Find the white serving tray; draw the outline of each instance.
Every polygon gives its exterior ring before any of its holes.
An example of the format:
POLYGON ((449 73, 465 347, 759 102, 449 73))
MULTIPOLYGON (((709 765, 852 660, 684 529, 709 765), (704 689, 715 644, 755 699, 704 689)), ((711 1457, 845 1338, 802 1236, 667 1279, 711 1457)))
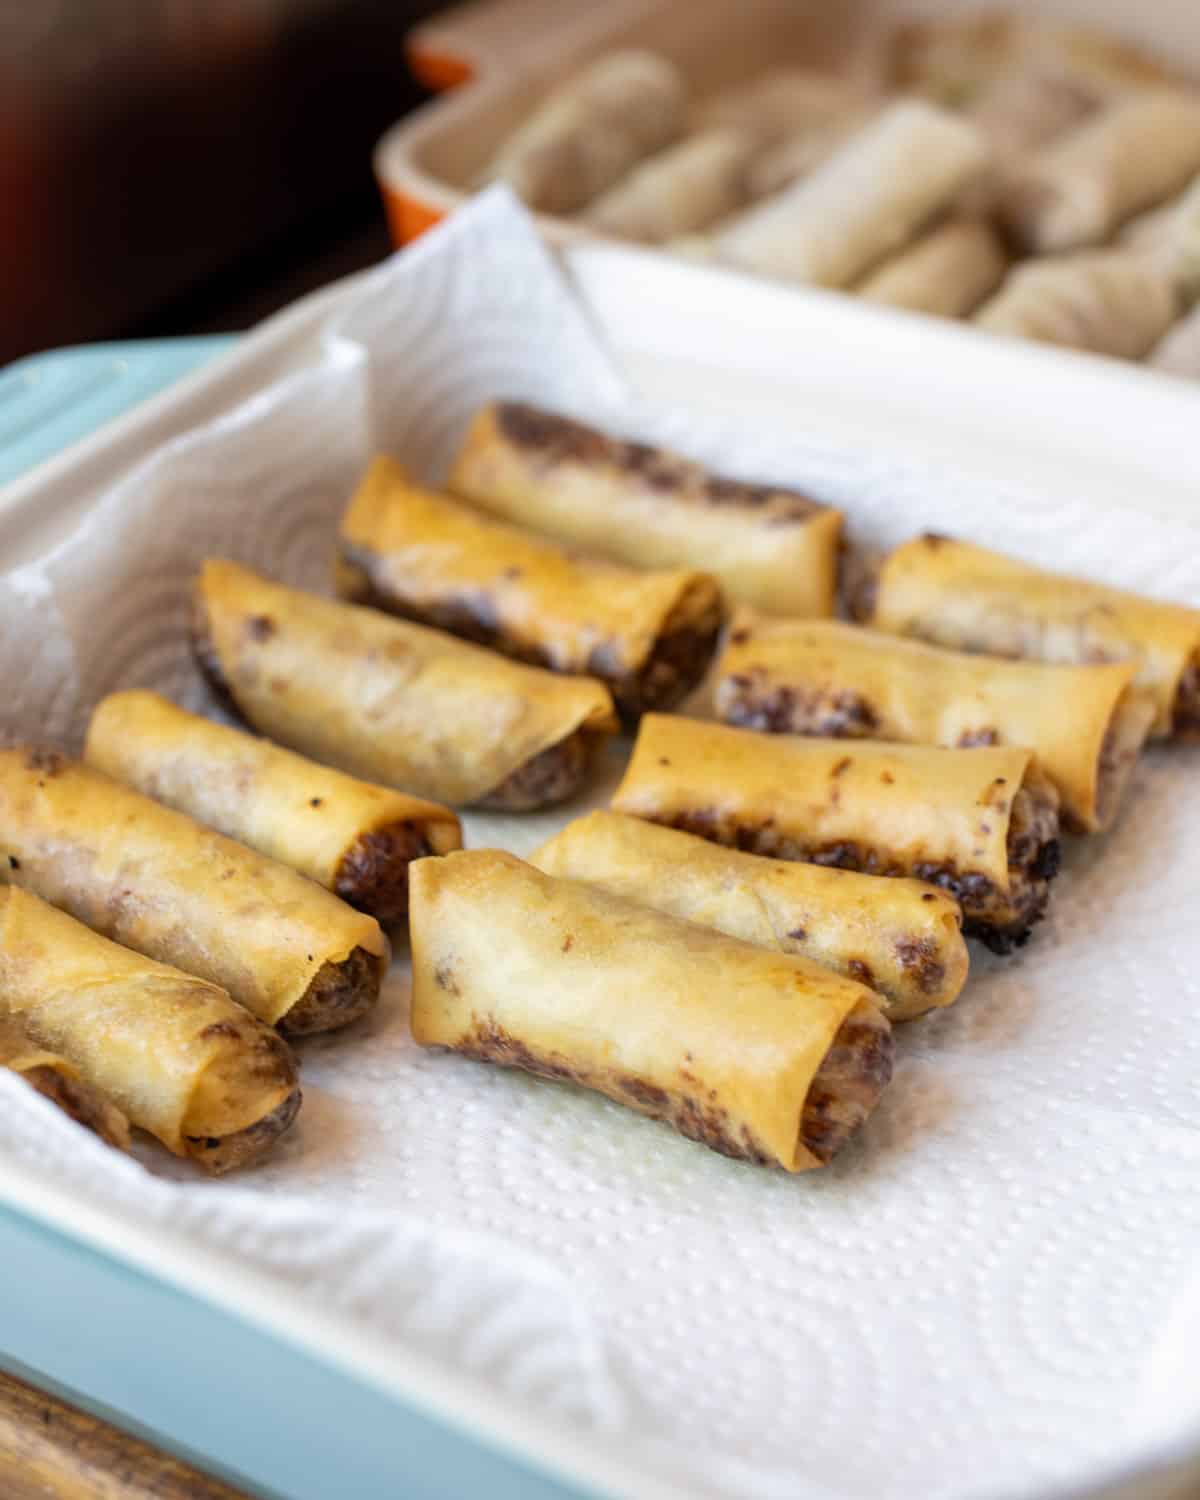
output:
MULTIPOLYGON (((603 246, 577 246, 566 253, 569 271, 621 363, 644 391, 677 406, 760 422, 798 411, 834 435, 868 439, 925 465, 952 464, 1003 478, 1006 487, 1054 494, 1065 486, 1099 508, 1140 508, 1193 525, 1200 545, 1200 391, 1142 370, 1045 350, 995 344, 962 331, 813 292, 787 291, 707 268, 674 266, 652 255, 603 246)), ((419 1352, 382 1349, 359 1324, 335 1312, 310 1308, 297 1320, 294 1299, 276 1281, 168 1233, 82 1201, 7 1157, 0 1142, 0 1201, 220 1306, 376 1386, 571 1480, 614 1495, 655 1497, 678 1493, 599 1439, 565 1431, 469 1378, 453 1375, 419 1352)), ((317 359, 321 326, 355 293, 356 277, 306 299, 263 325, 231 353, 0 492, 0 559, 6 567, 32 556, 72 527, 95 496, 167 439, 232 408, 281 373, 317 359)), ((1194 1452, 1170 1454, 1089 1494, 1118 1497, 1183 1496, 1200 1478, 1199 1444, 1194 1452)))

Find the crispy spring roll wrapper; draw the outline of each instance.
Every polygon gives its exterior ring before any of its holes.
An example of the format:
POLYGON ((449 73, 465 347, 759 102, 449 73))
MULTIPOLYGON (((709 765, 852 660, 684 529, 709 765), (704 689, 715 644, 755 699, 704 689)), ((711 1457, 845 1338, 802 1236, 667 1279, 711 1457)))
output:
POLYGON ((983 173, 989 157, 982 136, 968 123, 921 101, 901 101, 884 110, 812 173, 782 193, 746 211, 717 237, 718 258, 743 269, 827 287, 847 287, 910 240, 983 173))
POLYGON ((613 438, 569 419, 525 404, 500 403, 483 408, 472 422, 449 478, 452 491, 491 513, 594 554, 639 567, 697 567, 716 575, 728 597, 774 613, 813 617, 833 613, 843 515, 791 490, 721 478, 675 453, 613 438))
POLYGON ((1171 330, 1151 354, 1149 363, 1156 369, 1185 378, 1200 379, 1200 306, 1197 306, 1171 330))
POLYGON ((474 805, 510 811, 530 810, 567 799, 584 784, 598 745, 618 728, 610 694, 598 680, 565 677, 524 666, 444 633, 279 585, 233 563, 213 560, 205 564, 195 589, 194 642, 198 661, 213 686, 250 727, 276 741, 349 773, 453 805, 474 805))
POLYGON ((1140 360, 1155 346, 1179 315, 1180 307, 1174 280, 1149 257, 1126 251, 1105 251, 1032 261, 1016 266, 999 292, 975 316, 976 325, 998 335, 1026 339, 1123 359, 1140 360))
POLYGON ((1181 192, 1200 169, 1200 98, 1170 90, 1153 90, 1118 102, 1034 156, 1009 177, 999 209, 1003 223, 1019 248, 1032 255, 1054 254, 1104 243, 1128 220, 1181 192))
POLYGON ((0 998, 0 1068, 13 1072, 70 1118, 94 1133, 109 1146, 124 1151, 130 1148, 130 1124, 124 1114, 97 1089, 83 1079, 78 1068, 64 1057, 38 1046, 15 1017, 4 1013, 4 1002, 0 998))
POLYGON ((94 710, 83 758, 106 775, 296 870, 384 924, 397 924, 407 916, 408 865, 417 858, 462 847, 460 820, 449 809, 345 775, 251 735, 190 714, 153 692, 131 691, 110 695, 94 710))
POLYGON ((1097 832, 1110 827, 1155 714, 1153 703, 1131 686, 1138 672, 1135 662, 1070 666, 1006 660, 954 651, 844 623, 772 620, 743 611, 735 620, 717 669, 716 716, 735 726, 779 733, 957 747, 1012 745, 1034 749, 1042 769, 1058 789, 1064 825, 1077 832, 1097 832))
POLYGON ((411 1026, 416 1042, 583 1085, 656 1119, 728 1156, 798 1172, 827 1163, 867 1119, 892 1074, 891 1030, 871 990, 806 960, 757 947, 574 881, 554 879, 504 852, 480 849, 422 861, 414 865, 412 907, 413 979, 411 1026))
POLYGON ((553 91, 499 150, 490 177, 507 182, 532 209, 549 214, 572 214, 623 177, 636 163, 669 145, 683 132, 687 92, 677 69, 665 58, 647 51, 623 51, 606 54, 553 91))
POLYGON ((1171 277, 1184 303, 1189 306, 1200 297, 1200 175, 1183 194, 1162 207, 1140 216, 1125 226, 1118 240, 1123 248, 1147 255, 1171 277))
POLYGON ((670 716, 650 715, 643 720, 629 766, 611 804, 615 811, 677 828, 746 852, 886 876, 902 876, 928 881, 953 894, 963 909, 965 931, 1001 954, 1024 943, 1044 912, 1059 863, 1058 795, 1029 750, 1014 748, 949 749, 770 735, 670 716))
POLYGON ((748 172, 757 144, 753 136, 733 130, 714 130, 691 136, 649 159, 593 202, 584 213, 584 222, 599 233, 649 244, 660 244, 704 229, 743 207, 750 195, 748 172))
POLYGON ((337 586, 342 597, 452 632, 521 660, 562 673, 597 677, 608 686, 619 709, 628 717, 675 706, 696 686, 709 666, 724 613, 720 587, 710 574, 680 570, 647 572, 568 554, 560 546, 484 515, 461 502, 413 486, 393 460, 381 456, 373 462, 340 523, 337 586))
POLYGON ((865 619, 883 632, 917 637, 953 649, 1055 663, 1094 663, 1133 660, 1140 663, 1136 686, 1152 698, 1156 712, 1151 738, 1200 737, 1200 611, 1043 570, 1002 554, 940 536, 925 535, 903 545, 885 558, 865 603, 865 619))
POLYGON ((955 220, 942 225, 887 262, 856 288, 860 297, 895 307, 951 318, 963 317, 974 311, 1004 280, 1009 260, 998 235, 981 221, 955 220))
POLYGON ((875 990, 890 1022, 907 1020, 954 1002, 966 981, 969 962, 960 909, 952 897, 926 882, 880 877, 743 853, 652 822, 596 810, 568 825, 531 857, 531 863, 551 876, 580 881, 759 946, 805 957, 875 990))
POLYGON ((152 1134, 171 1151, 218 1173, 244 1164, 269 1149, 290 1126, 302 1101, 293 1056, 284 1041, 211 983, 152 960, 108 940, 23 889, 0 886, 0 1011, 17 1021, 32 1041, 66 1058, 86 1083, 113 1101, 132 1123, 152 1134))
POLYGON ((374 918, 353 910, 310 879, 95 771, 51 752, 18 748, 0 752, 0 880, 28 889, 113 941, 218 985, 259 1019, 292 1035, 338 1028, 361 1015, 376 1002, 389 954, 388 943, 374 918))

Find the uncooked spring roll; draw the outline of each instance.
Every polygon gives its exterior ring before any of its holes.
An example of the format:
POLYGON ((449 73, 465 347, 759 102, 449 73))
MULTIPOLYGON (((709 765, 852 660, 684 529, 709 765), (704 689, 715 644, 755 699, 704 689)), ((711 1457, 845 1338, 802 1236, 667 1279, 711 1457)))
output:
POLYGON ((377 999, 388 956, 388 945, 375 919, 354 910, 302 875, 89 768, 49 751, 18 749, 0 751, 0 881, 28 889, 114 941, 218 985, 254 1015, 292 1035, 338 1028, 364 1013, 377 999))
POLYGON ((32 1040, 68 1059, 86 1083, 116 1103, 132 1123, 152 1134, 173 1153, 191 1158, 213 1173, 243 1165, 272 1147, 293 1122, 301 1101, 294 1060, 285 1042, 212 983, 151 960, 108 940, 23 889, 0 887, 0 1011, 16 1020, 32 1040))
POLYGON ((725 479, 670 451, 616 439, 566 418, 525 404, 500 403, 483 408, 473 421, 451 471, 449 486, 456 494, 501 517, 600 556, 642 567, 699 567, 717 576, 727 596, 771 612, 805 616, 832 614, 836 586, 842 515, 792 490, 725 479))
POLYGON ((1196 307, 1170 331, 1151 354, 1150 363, 1154 368, 1185 378, 1200 379, 1200 307, 1196 307))
POLYGON ((796 1172, 825 1164, 855 1134, 872 1111, 892 1074, 892 1037, 870 989, 800 958, 760 948, 573 881, 555 880, 505 852, 480 849, 416 863, 412 889, 413 980, 411 1022, 415 1041, 592 1088, 729 1156, 796 1172))
POLYGON ((754 944, 805 957, 875 990, 890 1021, 908 1020, 954 1002, 966 981, 969 963, 958 902, 928 882, 880 877, 743 853, 655 823, 606 811, 595 811, 570 823, 531 857, 531 863, 554 877, 578 880, 754 944))
POLYGON ((953 220, 934 230, 885 263, 855 289, 865 299, 913 311, 954 318, 967 316, 1002 283, 1009 260, 996 233, 982 221, 953 220))
POLYGON ((745 612, 736 617, 718 668, 715 704, 718 717, 733 725, 767 732, 958 747, 1008 745, 1030 747, 1059 793, 1064 824, 1076 832, 1100 832, 1111 825, 1156 711, 1150 700, 1131 686, 1138 672, 1135 662, 1068 666, 1004 660, 950 650, 843 623, 772 620, 745 612))
POLYGON ((1052 68, 1034 66, 1002 75, 984 86, 968 110, 968 117, 985 137, 996 156, 1008 164, 1017 163, 1029 153, 1049 144, 1079 126, 1101 106, 1107 96, 1101 87, 1085 77, 1052 68))
POLYGON ((865 620, 883 631, 915 637, 960 650, 1056 663, 1093 663, 1133 660, 1140 663, 1137 687, 1152 697, 1156 710, 1152 738, 1200 736, 1200 611, 1150 599, 1086 580, 1064 576, 970 544, 935 535, 923 535, 896 549, 884 560, 862 610, 865 620))
POLYGON ((1134 360, 1144 358, 1180 314, 1178 296, 1172 278, 1143 255, 1121 251, 1103 251, 1032 261, 1016 266, 998 293, 975 314, 976 325, 1000 336, 1023 338, 1093 353, 1134 360))
POLYGON ((1002 221, 1018 246, 1028 254, 1047 255, 1102 244, 1127 220, 1179 193, 1200 169, 1200 99, 1170 90, 1155 90, 1122 100, 1029 159, 1007 182, 1000 206, 1002 221))
POLYGON ((544 807, 573 795, 585 782, 598 746, 618 728, 610 694, 598 680, 565 677, 523 666, 446 634, 279 585, 229 561, 206 562, 197 584, 193 643, 202 670, 230 707, 255 730, 306 755, 356 775, 445 803, 515 811, 544 807))
POLYGON ((866 95, 861 83, 802 68, 788 66, 771 69, 742 84, 729 88, 700 103, 695 111, 697 123, 704 129, 733 129, 750 135, 763 143, 776 142, 788 137, 826 130, 869 107, 866 95))
POLYGON ((338 592, 347 599, 432 625, 555 672, 600 678, 625 716, 674 707, 700 681, 709 663, 724 615, 720 587, 711 575, 694 571, 642 571, 568 554, 560 546, 484 515, 461 502, 413 486, 393 460, 381 456, 372 463, 342 520, 339 535, 338 592))
POLYGON ((717 237, 718 258, 744 269, 830 287, 846 287, 906 243, 959 195, 985 169, 989 155, 981 135, 966 122, 920 101, 904 101, 891 105, 811 174, 783 193, 744 212, 717 237))
POLYGON ((686 106, 685 87, 676 67, 662 56, 641 50, 607 53, 553 91, 501 148, 490 171, 493 178, 507 182, 532 209, 549 214, 573 214, 624 176, 637 162, 669 145, 683 132, 686 106))
POLYGON ((813 126, 780 139, 756 156, 747 173, 749 200, 754 201, 775 196, 811 174, 828 160, 879 111, 877 106, 867 106, 823 124, 813 126))
POLYGON ((128 1150, 130 1143, 129 1123, 123 1113, 97 1089, 83 1079, 77 1067, 67 1059, 38 1045, 14 1016, 6 1013, 3 994, 0 990, 0 1068, 20 1077, 29 1087, 46 1098, 70 1118, 91 1131, 108 1145, 119 1150, 128 1150))
POLYGON ((1058 795, 1029 750, 1014 748, 942 749, 862 741, 854 744, 759 733, 670 716, 648 715, 642 722, 631 762, 612 802, 615 811, 661 823, 748 852, 880 875, 914 877, 940 886, 960 901, 966 931, 1002 954, 1024 943, 1044 913, 1059 860, 1058 795))
POLYGON ((413 859, 462 847, 458 817, 444 807, 347 776, 249 734, 192 715, 153 692, 131 691, 109 695, 93 713, 84 754, 86 762, 109 776, 294 869, 386 925, 402 922, 407 914, 408 866, 413 859))
POLYGON ((584 223, 600 233, 650 244, 660 244, 704 229, 740 209, 750 198, 748 171, 757 144, 751 136, 732 130, 715 130, 692 136, 649 159, 595 200, 584 212, 584 223))
POLYGON ((1189 306, 1200 297, 1200 175, 1181 196, 1162 207, 1140 216, 1126 225, 1120 236, 1120 243, 1124 249, 1146 254, 1171 277, 1183 302, 1189 306))

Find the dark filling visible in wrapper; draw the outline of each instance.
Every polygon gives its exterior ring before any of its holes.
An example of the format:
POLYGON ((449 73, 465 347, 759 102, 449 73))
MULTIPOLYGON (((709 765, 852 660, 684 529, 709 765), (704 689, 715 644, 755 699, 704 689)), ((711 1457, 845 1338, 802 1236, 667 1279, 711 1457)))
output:
POLYGON ((349 1024, 367 1012, 377 1002, 382 978, 383 959, 358 946, 341 962, 323 964, 303 996, 278 1023, 278 1031, 287 1036, 301 1036, 336 1029, 349 1024))
POLYGON ((1200 739, 1200 657, 1192 656, 1189 660, 1180 679, 1173 704, 1171 734, 1181 739, 1200 739))
POLYGON ((188 1155, 211 1173, 218 1175, 246 1164, 269 1149, 292 1125, 302 1101, 301 1090, 297 1087, 272 1111, 260 1120, 243 1130, 224 1137, 186 1137, 188 1155))
POLYGON ((532 758, 513 772, 493 790, 475 802, 475 806, 488 810, 511 812, 532 811, 562 802, 575 795, 587 778, 596 749, 603 737, 580 728, 532 758))
POLYGON ((47 1064, 41 1064, 27 1069, 20 1075, 26 1083, 52 1102, 67 1116, 91 1131, 111 1147, 123 1150, 129 1147, 129 1132, 127 1123, 121 1113, 92 1087, 47 1064))
POLYGON ((424 832, 414 824, 401 821, 362 835, 350 846, 339 865, 334 887, 336 894, 349 904, 374 916, 382 925, 396 925, 407 917, 409 896, 409 863, 433 852, 424 832))

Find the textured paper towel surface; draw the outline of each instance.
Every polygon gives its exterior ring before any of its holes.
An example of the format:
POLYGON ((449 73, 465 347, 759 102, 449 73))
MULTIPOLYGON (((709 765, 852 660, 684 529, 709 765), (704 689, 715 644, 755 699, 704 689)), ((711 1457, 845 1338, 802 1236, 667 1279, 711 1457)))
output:
MULTIPOLYGON (((862 1140, 830 1169, 795 1179, 729 1162, 593 1095, 415 1048, 406 1034, 406 976, 398 965, 375 1017, 302 1049, 306 1100, 297 1128, 274 1157, 232 1184, 205 1183, 149 1146, 131 1163, 93 1146, 20 1085, 0 1078, 0 1149, 81 1193, 183 1230, 391 1338, 481 1377, 553 1419, 597 1434, 689 1494, 838 1497, 1018 1495, 1087 1476, 1199 1413, 1156 1353, 1184 1304, 1200 1252, 1200 972, 1193 916, 1200 879, 1200 767, 1188 752, 1156 751, 1139 770, 1127 812, 1111 836, 1071 847, 1047 922, 1024 953, 1002 961, 975 950, 970 988, 955 1009, 900 1030, 897 1078, 862 1140)), ((92 507, 87 524, 51 556, 0 580, 6 731, 77 743, 92 703, 117 686, 151 686, 214 713, 186 652, 187 582, 204 555, 223 553, 303 586, 325 587, 336 517, 370 451, 386 447, 423 477, 438 477, 472 409, 491 396, 527 397, 680 447, 744 478, 796 483, 847 508, 855 534, 884 543, 932 527, 1181 600, 1200 601, 1198 532, 1091 509, 1085 496, 997 492, 982 474, 923 471, 870 448, 868 411, 860 447, 839 451, 798 419, 786 433, 651 407, 631 393, 512 201, 497 191, 378 271, 331 328, 312 366, 155 455, 92 507)), ((525 818, 468 817, 468 841, 527 852, 577 809, 525 818)), ((588 801, 601 802, 620 770, 620 747, 588 801)))

